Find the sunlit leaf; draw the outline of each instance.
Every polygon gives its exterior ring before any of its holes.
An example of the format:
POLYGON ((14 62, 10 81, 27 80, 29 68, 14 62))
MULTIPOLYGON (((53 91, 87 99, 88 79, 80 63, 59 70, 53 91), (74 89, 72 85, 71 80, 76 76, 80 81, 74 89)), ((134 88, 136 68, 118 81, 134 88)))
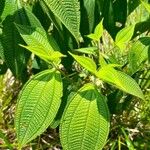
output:
POLYGON ((94 31, 95 32, 86 36, 92 39, 92 40, 99 41, 103 33, 103 19, 96 27, 94 31))
POLYGON ((46 53, 45 51, 46 50, 42 48, 44 47, 36 46, 27 46, 19 45, 27 49, 33 53, 38 56, 42 59, 49 63, 53 61, 57 60, 62 57, 64 57, 66 56, 62 54, 58 51, 55 51, 51 52, 51 55, 46 53))
POLYGON ((109 66, 102 67, 98 72, 96 75, 101 79, 111 84, 116 86, 118 88, 128 93, 138 97, 142 99, 144 99, 143 93, 142 92, 139 86, 136 82, 136 81, 126 74, 120 71, 115 70, 113 67, 108 65, 109 66))
POLYGON ((133 35, 134 31, 135 25, 131 25, 131 26, 126 27, 119 31, 117 35, 116 34, 115 43, 120 49, 124 49, 126 43, 130 41, 133 35))
POLYGON ((71 97, 70 102, 66 108, 63 115, 60 128, 60 132, 61 142, 64 150, 97 150, 102 149, 106 141, 108 135, 109 129, 109 114, 106 102, 106 100, 97 90, 92 84, 86 84, 76 93, 72 96, 71 97))
POLYGON ((96 65, 94 61, 92 61, 94 60, 88 57, 81 56, 75 55, 69 52, 69 53, 79 64, 92 73, 94 73, 95 75, 96 69, 96 65))
POLYGON ((17 135, 18 142, 20 148, 24 146, 24 145, 32 140, 42 133, 52 122, 55 117, 58 110, 61 102, 62 92, 62 85, 61 76, 59 72, 52 70, 46 70, 36 75, 26 83, 19 96, 16 113, 15 119, 15 123, 17 135))

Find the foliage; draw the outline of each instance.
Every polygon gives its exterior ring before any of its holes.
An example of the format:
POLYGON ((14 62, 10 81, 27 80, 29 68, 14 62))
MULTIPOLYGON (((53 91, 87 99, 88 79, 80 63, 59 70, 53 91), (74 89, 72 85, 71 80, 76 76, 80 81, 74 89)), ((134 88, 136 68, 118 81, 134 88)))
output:
POLYGON ((149 113, 150 115, 150 95, 149 91, 150 85, 150 64, 150 54, 149 47, 150 43, 149 30, 150 18, 149 20, 150 5, 147 1, 123 0, 105 0, 79 0, 29 0, 25 1, 19 0, 2 0, 0 7, 0 70, 2 86, 0 89, 1 94, 0 105, 0 125, 2 129, 0 132, 0 139, 1 148, 18 149, 29 147, 33 149, 46 149, 51 148, 57 144, 60 144, 64 150, 88 150, 109 149, 113 150, 117 149, 149 149, 149 133, 145 130, 150 130, 149 126, 150 122, 149 113), (4 135, 5 128, 4 124, 15 134, 12 141, 4 135), (55 135, 55 142, 44 140, 45 136, 55 135), (9 107, 13 109, 13 117, 6 117, 10 110, 9 107), (2 82, 13 78, 12 84, 2 82), (12 88, 13 93, 9 91, 8 86, 12 88), (6 123, 5 119, 12 120, 6 123))

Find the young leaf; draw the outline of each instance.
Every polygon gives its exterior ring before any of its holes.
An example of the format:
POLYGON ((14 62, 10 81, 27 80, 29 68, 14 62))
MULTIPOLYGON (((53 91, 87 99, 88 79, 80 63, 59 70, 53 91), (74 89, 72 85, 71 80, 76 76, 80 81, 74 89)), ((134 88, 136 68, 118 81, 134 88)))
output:
POLYGON ((98 41, 99 41, 102 35, 103 31, 103 19, 96 27, 94 31, 95 32, 86 36, 90 38, 93 40, 98 41))
POLYGON ((19 96, 16 113, 15 119, 15 123, 17 135, 19 145, 20 149, 22 147, 40 134, 51 124, 59 108, 61 102, 62 92, 62 85, 61 76, 59 72, 52 70, 46 70, 42 72, 41 72, 33 77, 32 79, 28 81, 22 90, 19 96))
MULTIPOLYGON (((26 64, 30 55, 29 54, 26 50, 18 45, 19 43, 23 43, 24 45, 24 42, 17 31, 13 23, 14 21, 14 16, 9 16, 11 17, 7 17, 3 23, 3 33, 1 38, 3 49, 4 49, 3 52, 4 59, 8 67, 16 78, 21 79, 22 79, 22 74, 25 70, 26 66, 26 64)), ((25 79, 25 75, 24 73, 24 77, 25 79)))
POLYGON ((66 27, 73 35, 76 39, 78 41, 80 33, 79 34, 80 18, 80 10, 79 12, 80 6, 78 0, 64 0, 66 1, 58 0, 44 0, 44 1, 50 9, 54 14, 56 16, 57 16, 66 27))
POLYGON ((95 63, 91 58, 82 56, 75 55, 69 52, 69 53, 79 64, 92 73, 95 74, 96 70, 96 64, 95 63))
POLYGON ((107 65, 107 63, 104 58, 104 54, 99 52, 99 65, 102 67, 107 65))
POLYGON ((61 142, 64 150, 97 150, 102 149, 106 141, 109 131, 109 114, 106 102, 106 100, 97 90, 92 84, 86 84, 76 93, 72 96, 71 97, 70 102, 67 106, 64 112, 61 122, 60 128, 60 132, 61 142))
POLYGON ((5 61, 8 67, 12 72, 14 76, 20 79, 25 80, 25 76, 27 76, 25 73, 26 68, 26 64, 30 56, 30 53, 23 48, 18 45, 21 44, 25 44, 23 40, 16 29, 14 22, 19 24, 30 25, 34 27, 42 27, 40 23, 37 19, 32 12, 27 9, 23 8, 18 9, 17 7, 19 7, 16 2, 17 1, 12 0, 10 3, 10 0, 8 0, 4 3, 8 4, 6 6, 6 10, 10 13, 12 14, 8 16, 7 16, 3 22, 3 27, 2 38, 2 44, 4 49, 3 54, 5 61), (10 10, 7 10, 10 7, 15 8, 16 8, 13 15, 13 12, 10 10))
POLYGON ((133 25, 123 28, 121 31, 120 30, 116 36, 115 43, 120 49, 124 48, 125 43, 129 42, 131 39, 133 35, 134 31, 135 25, 133 25))
POLYGON ((97 74, 96 73, 97 77, 98 77, 103 80, 114 85, 120 89, 128 93, 138 97, 142 99, 144 99, 143 93, 142 92, 140 88, 137 83, 136 83, 134 79, 131 78, 131 77, 124 73, 120 71, 115 70, 113 67, 108 65, 108 66, 103 67, 99 70, 97 74))

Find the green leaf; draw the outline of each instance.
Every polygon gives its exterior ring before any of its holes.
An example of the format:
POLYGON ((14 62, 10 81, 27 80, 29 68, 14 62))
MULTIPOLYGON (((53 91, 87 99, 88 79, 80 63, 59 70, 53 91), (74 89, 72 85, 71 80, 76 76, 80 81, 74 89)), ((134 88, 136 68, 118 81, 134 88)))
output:
POLYGON ((103 19, 96 27, 94 31, 95 32, 86 36, 92 39, 92 40, 99 41, 103 33, 103 19))
POLYGON ((46 55, 50 55, 52 51, 53 52, 54 51, 53 48, 48 41, 48 38, 45 31, 43 31, 43 29, 37 27, 35 28, 36 27, 27 26, 16 24, 16 26, 20 34, 24 40, 27 44, 27 45, 36 47, 37 46, 38 46, 46 51, 44 52, 48 54, 46 55))
POLYGON ((140 38, 139 40, 134 43, 133 44, 129 51, 128 56, 129 64, 129 68, 132 74, 133 74, 141 68, 142 62, 148 59, 148 51, 150 43, 150 38, 148 37, 143 37, 145 38, 140 38))
POLYGON ((134 79, 131 78, 131 77, 124 73, 120 71, 115 70, 112 66, 108 65, 109 66, 102 67, 98 72, 96 75, 101 79, 109 83, 114 85, 118 88, 128 93, 138 97, 142 99, 144 99, 143 93, 142 92, 140 88, 137 83, 136 83, 134 79))
POLYGON ((32 46, 28 46, 20 45, 20 46, 25 48, 32 52, 33 53, 38 56, 45 61, 49 63, 51 63, 53 61, 57 60, 62 57, 65 57, 65 55, 64 55, 58 51, 55 51, 50 54, 52 55, 47 54, 44 48, 43 50, 43 47, 40 47, 36 45, 32 46))
POLYGON ((42 56, 46 55, 44 56, 50 59, 48 60, 52 60, 56 59, 56 62, 59 62, 58 55, 59 53, 59 57, 62 57, 63 55, 60 56, 61 53, 57 52, 57 57, 55 52, 54 54, 54 51, 58 51, 60 50, 59 47, 56 42, 53 38, 52 36, 47 36, 47 35, 43 28, 36 27, 36 28, 33 27, 20 25, 16 24, 16 26, 20 34, 26 43, 27 43, 28 47, 26 47, 26 48, 34 53, 40 57, 46 61, 48 61, 42 56), (41 55, 39 56, 39 52, 41 55), (52 57, 49 57, 50 56, 52 57))
POLYGON ((42 72, 41 72, 33 77, 32 79, 28 81, 22 90, 19 96, 16 113, 15 119, 15 123, 17 135, 19 146, 20 148, 24 146, 24 145, 32 140, 42 133, 52 122, 59 108, 61 102, 62 92, 62 85, 61 76, 59 72, 52 70, 46 70, 42 72))
POLYGON ((6 19, 5 18, 9 15, 12 15, 17 9, 16 0, 6 0, 2 2, 2 0, 1 1, 1 2, 4 6, 1 16, 1 19, 2 21, 6 19))
POLYGON ((92 61, 94 60, 88 57, 81 56, 75 55, 69 52, 70 55, 82 66, 89 71, 94 74, 96 73, 96 65, 94 61, 92 61))
POLYGON ((80 33, 79 34, 80 20, 80 10, 79 12, 80 6, 78 0, 64 0, 66 1, 58 0, 44 0, 44 1, 50 9, 54 14, 54 15, 58 17, 61 21, 72 34, 76 39, 78 41, 80 33))
POLYGON ((131 25, 131 26, 126 27, 119 31, 116 36, 115 40, 115 44, 121 49, 124 49, 125 44, 130 41, 134 33, 134 31, 135 25, 131 25))
POLYGON ((72 96, 71 97, 70 102, 67 106, 65 110, 61 121, 60 130, 61 143, 63 147, 64 150, 97 150, 102 149, 106 141, 109 131, 109 114, 106 102, 106 100, 97 90, 92 84, 86 84, 76 93, 72 96))
POLYGON ((98 48, 96 47, 88 47, 84 48, 74 49, 75 52, 79 52, 85 54, 91 54, 95 55, 98 50, 98 48))
POLYGON ((141 1, 142 5, 144 6, 146 10, 150 13, 150 4, 147 3, 142 0, 141 1))

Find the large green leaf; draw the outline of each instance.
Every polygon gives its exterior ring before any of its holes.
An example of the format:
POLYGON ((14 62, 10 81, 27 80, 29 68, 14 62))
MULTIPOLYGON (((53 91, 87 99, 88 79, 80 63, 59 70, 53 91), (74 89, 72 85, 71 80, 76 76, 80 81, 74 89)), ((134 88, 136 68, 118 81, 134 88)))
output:
POLYGON ((52 122, 59 108, 61 102, 62 92, 62 85, 61 76, 59 72, 52 70, 46 70, 42 72, 41 72, 33 77, 33 78, 26 83, 19 96, 16 113, 15 122, 16 129, 19 146, 20 148, 43 132, 52 122))
POLYGON ((94 60, 88 57, 81 56, 75 55, 69 52, 69 53, 79 64, 92 73, 95 74, 96 70, 96 65, 94 61, 92 61, 94 60))
POLYGON ((77 52, 85 54, 91 54, 96 55, 96 52, 98 52, 98 48, 96 47, 88 47, 84 48, 74 49, 75 52, 77 52))
POLYGON ((107 106, 105 99, 97 90, 92 84, 85 84, 78 92, 71 96, 70 102, 66 108, 62 118, 60 129, 60 132, 61 142, 64 150, 98 150, 102 149, 106 141, 108 135, 109 129, 109 114, 107 106))
POLYGON ((143 94, 140 88, 136 82, 136 81, 126 74, 120 71, 115 70, 112 66, 108 65, 103 67, 97 72, 99 73, 95 74, 101 79, 109 83, 114 85, 120 89, 128 93, 138 97, 142 99, 144 99, 144 98, 143 94))
POLYGON ((131 25, 131 26, 126 27, 119 31, 117 35, 116 34, 115 43, 119 48, 122 48, 120 49, 124 48, 124 44, 130 41, 134 33, 134 31, 135 25, 131 25))
POLYGON ((76 39, 77 41, 79 37, 80 18, 80 10, 79 12, 80 6, 78 0, 64 0, 66 1, 58 0, 43 0, 54 14, 54 15, 58 17, 66 27, 73 35, 76 39))
POLYGON ((52 63, 53 61, 57 61, 55 62, 59 61, 60 58, 66 56, 64 55, 58 51, 51 52, 53 53, 50 55, 45 52, 45 48, 44 50, 41 46, 40 48, 39 45, 35 46, 36 45, 32 46, 27 46, 19 45, 27 49, 33 53, 38 56, 45 61, 49 63, 52 63))
POLYGON ((52 37, 53 36, 48 37, 45 31, 42 29, 38 27, 35 28, 30 26, 25 26, 17 24, 16 25, 16 26, 20 34, 24 40, 27 44, 28 45, 32 47, 39 47, 39 50, 36 51, 44 51, 42 52, 46 54, 44 55, 52 55, 50 54, 54 51, 58 51, 59 49, 59 48, 55 41, 52 37))

